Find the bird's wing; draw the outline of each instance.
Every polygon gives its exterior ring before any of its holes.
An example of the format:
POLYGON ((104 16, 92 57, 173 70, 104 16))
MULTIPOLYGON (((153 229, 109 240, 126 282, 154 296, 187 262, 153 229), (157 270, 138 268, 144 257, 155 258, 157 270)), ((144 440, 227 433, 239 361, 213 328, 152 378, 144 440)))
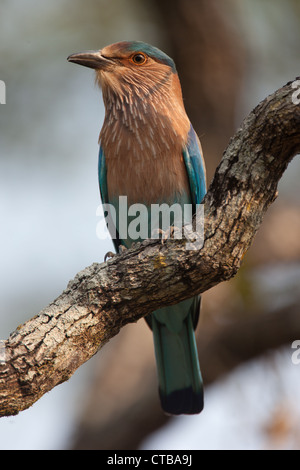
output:
MULTIPOLYGON (((102 204, 109 206, 108 189, 107 184, 107 169, 106 165, 105 156, 101 144, 99 149, 98 168, 98 176, 100 192, 102 204)), ((104 214, 107 224, 107 226, 110 232, 115 249, 118 252, 121 243, 115 225, 114 221, 110 214, 109 210, 105 210, 105 205, 104 207, 104 214)))
POLYGON ((205 165, 204 160, 202 154, 202 148, 198 137, 191 124, 191 127, 188 136, 188 141, 186 146, 183 150, 183 154, 184 160, 188 175, 190 188, 192 197, 192 201, 194 205, 200 204, 204 197, 206 192, 206 176, 205 165))
POLYGON ((100 193, 102 201, 103 204, 107 204, 109 202, 108 200, 107 179, 107 171, 106 167, 105 156, 102 148, 100 144, 99 152, 98 167, 98 174, 100 193))
MULTIPOLYGON (((186 147, 183 150, 183 156, 188 176, 190 188, 194 214, 196 211, 197 205, 201 203, 206 193, 206 172, 205 165, 202 153, 202 149, 200 141, 191 124, 186 147)), ((194 328, 196 328, 199 316, 200 296, 196 296, 197 302, 194 306, 192 316, 194 328)))

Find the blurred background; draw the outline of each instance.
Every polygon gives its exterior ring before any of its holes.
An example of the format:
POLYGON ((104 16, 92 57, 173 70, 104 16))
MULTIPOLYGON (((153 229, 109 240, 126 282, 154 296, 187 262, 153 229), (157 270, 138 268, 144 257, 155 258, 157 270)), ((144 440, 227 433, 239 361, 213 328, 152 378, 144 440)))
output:
MULTIPOLYGON (((0 339, 5 339, 17 326, 33 316, 60 294, 77 272, 94 262, 102 262, 106 252, 113 248, 110 240, 97 239, 96 228, 101 220, 96 212, 99 204, 97 173, 98 136, 104 115, 101 93, 94 85, 94 72, 66 62, 68 54, 90 49, 97 49, 121 40, 142 40, 161 48, 175 59, 182 84, 187 112, 201 139, 210 182, 226 146, 245 116, 265 97, 300 74, 300 3, 296 0, 175 0, 171 3, 163 0, 51 0, 2 0, 0 7, 0 79, 6 83, 6 104, 0 104, 0 339)), ((198 337, 199 352, 206 393, 204 412, 200 416, 169 418, 162 414, 158 399, 152 336, 144 321, 128 326, 67 382, 57 387, 19 416, 0 419, 0 449, 300 449, 300 366, 292 363, 292 342, 300 338, 299 306, 300 302, 300 161, 295 157, 279 184, 279 197, 270 209, 238 275, 204 294, 198 337)))

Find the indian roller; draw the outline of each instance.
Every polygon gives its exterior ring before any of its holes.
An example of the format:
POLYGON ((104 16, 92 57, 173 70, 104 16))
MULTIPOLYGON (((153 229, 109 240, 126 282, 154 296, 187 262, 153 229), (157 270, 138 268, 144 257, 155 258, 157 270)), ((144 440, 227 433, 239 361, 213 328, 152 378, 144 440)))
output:
MULTIPOLYGON (((101 88, 105 107, 105 116, 99 139, 99 183, 102 203, 111 205, 119 215, 115 221, 114 245, 117 252, 121 251, 122 247, 129 248, 133 242, 131 237, 119 237, 120 223, 129 223, 128 214, 119 214, 119 207, 120 196, 127 196, 128 206, 141 203, 149 209, 153 204, 179 204, 182 208, 189 203, 194 214, 197 204, 201 203, 206 191, 205 166, 200 142, 190 122, 185 110, 179 78, 174 61, 167 55, 157 48, 139 41, 120 42, 107 46, 98 51, 90 51, 74 54, 68 57, 69 61, 94 69, 96 73, 96 81, 101 88)), ((196 414, 203 410, 203 387, 194 332, 199 318, 200 296, 196 296, 175 305, 157 309, 145 318, 153 333, 159 385, 159 393, 163 410, 168 414, 196 414)), ((140 241, 151 236, 151 232, 145 237, 140 237, 140 241)), ((151 225, 149 210, 147 224, 151 225)))

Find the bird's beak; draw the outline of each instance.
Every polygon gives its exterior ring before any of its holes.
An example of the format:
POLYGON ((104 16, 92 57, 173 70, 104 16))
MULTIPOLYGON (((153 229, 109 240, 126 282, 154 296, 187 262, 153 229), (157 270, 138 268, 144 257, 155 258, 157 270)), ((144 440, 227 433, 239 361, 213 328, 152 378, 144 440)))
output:
POLYGON ((68 57, 67 60, 74 63, 98 70, 104 70, 113 64, 113 61, 101 55, 101 51, 89 51, 73 54, 68 57))

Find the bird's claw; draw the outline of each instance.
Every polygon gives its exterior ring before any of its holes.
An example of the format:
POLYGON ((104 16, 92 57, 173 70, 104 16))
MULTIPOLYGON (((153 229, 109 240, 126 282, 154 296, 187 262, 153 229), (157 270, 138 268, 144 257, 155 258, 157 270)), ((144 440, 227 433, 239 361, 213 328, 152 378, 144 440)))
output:
POLYGON ((119 248, 119 253, 122 253, 128 249, 123 245, 120 245, 119 248))
MULTIPOLYGON (((116 253, 114 253, 110 251, 109 252, 108 251, 104 257, 104 262, 105 262, 109 259, 111 259, 116 256, 116 253)), ((119 245, 118 250, 118 254, 122 254, 123 252, 127 250, 127 248, 123 245, 119 245)))
POLYGON ((116 255, 112 252, 110 251, 106 253, 104 257, 104 262, 105 262, 109 259, 111 259, 116 255))
POLYGON ((170 239, 178 238, 178 234, 180 231, 180 229, 176 227, 172 226, 165 230, 165 231, 159 228, 152 231, 152 237, 150 238, 159 239, 157 238, 161 239, 161 243, 164 244, 166 240, 172 238, 170 239))

